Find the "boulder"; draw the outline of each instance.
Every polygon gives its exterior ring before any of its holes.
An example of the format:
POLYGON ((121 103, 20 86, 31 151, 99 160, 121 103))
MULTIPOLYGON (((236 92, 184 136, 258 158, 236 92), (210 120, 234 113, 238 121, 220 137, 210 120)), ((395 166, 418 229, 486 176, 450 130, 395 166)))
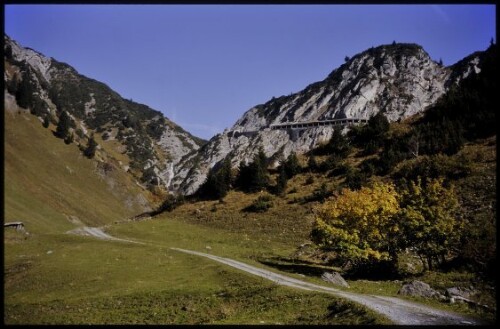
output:
POLYGON ((398 294, 402 295, 411 296, 418 296, 422 297, 431 298, 435 297, 439 298, 441 295, 440 293, 433 289, 426 283, 416 280, 409 282, 404 284, 398 292, 398 294))
POLYGON ((330 272, 324 272, 321 277, 324 281, 340 286, 349 288, 349 285, 341 275, 337 272, 333 272, 329 273, 330 272))
POLYGON ((467 288, 457 287, 454 287, 446 289, 445 295, 450 298, 455 297, 461 297, 466 299, 470 299, 473 295, 477 293, 476 291, 467 288))

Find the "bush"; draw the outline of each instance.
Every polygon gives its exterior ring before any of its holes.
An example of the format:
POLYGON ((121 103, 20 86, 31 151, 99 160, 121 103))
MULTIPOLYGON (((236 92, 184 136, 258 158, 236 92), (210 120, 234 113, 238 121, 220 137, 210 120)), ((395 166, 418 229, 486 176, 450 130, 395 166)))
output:
POLYGON ((320 155, 335 155, 339 158, 343 159, 343 158, 347 157, 351 150, 350 142, 348 138, 342 134, 340 129, 335 129, 328 143, 319 146, 312 151, 313 154, 320 155))
POLYGON ((392 176, 396 179, 404 178, 408 180, 415 180, 419 177, 437 178, 442 177, 449 179, 456 179, 467 176, 472 171, 472 165, 470 160, 464 157, 452 157, 441 154, 428 156, 428 155, 421 156, 415 159, 412 159, 404 163, 392 176))
POLYGON ((173 210, 184 203, 185 199, 183 195, 174 196, 172 195, 168 195, 166 199, 158 209, 157 211, 153 212, 153 215, 155 215, 165 211, 169 212, 173 210))
POLYGON ((250 205, 242 210, 246 212, 251 212, 260 213, 265 212, 270 208, 273 206, 272 199, 273 198, 269 195, 261 195, 250 205))
POLYGON ((297 200, 297 201, 301 201, 301 203, 314 202, 318 202, 322 203, 329 197, 333 194, 332 190, 328 189, 326 183, 323 183, 320 187, 314 190, 311 195, 305 197, 297 200))
POLYGON ((361 187, 367 183, 368 179, 368 177, 366 173, 364 173, 357 169, 350 167, 348 167, 345 179, 343 185, 343 186, 348 188, 352 190, 357 190, 361 189, 361 187))
POLYGON ((305 185, 309 185, 314 183, 314 181, 315 181, 313 176, 311 175, 309 176, 308 176, 305 182, 305 185))

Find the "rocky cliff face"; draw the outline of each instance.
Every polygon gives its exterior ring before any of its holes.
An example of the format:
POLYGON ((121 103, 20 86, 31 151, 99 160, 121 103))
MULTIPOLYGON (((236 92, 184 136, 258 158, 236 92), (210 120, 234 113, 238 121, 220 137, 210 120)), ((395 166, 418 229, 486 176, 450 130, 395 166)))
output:
POLYGON ((260 145, 264 148, 266 155, 275 159, 288 156, 291 152, 304 153, 321 143, 330 139, 334 126, 311 127, 304 129, 271 129, 272 125, 283 124, 289 122, 305 122, 347 118, 358 118, 367 119, 382 110, 391 122, 403 119, 423 111, 447 91, 450 85, 458 83, 472 71, 479 72, 481 53, 476 53, 449 67, 445 67, 432 60, 422 47, 414 44, 391 44, 369 49, 355 56, 329 74, 325 80, 314 83, 297 93, 272 99, 264 104, 255 106, 249 110, 229 129, 211 139, 209 143, 199 150, 198 155, 187 158, 180 163, 180 174, 174 178, 173 184, 183 194, 193 194, 205 179, 209 169, 230 155, 234 167, 242 161, 249 161, 260 145))
POLYGON ((73 132, 75 144, 85 146, 90 135, 94 134, 99 137, 100 150, 109 156, 113 156, 120 161, 122 169, 130 173, 143 185, 147 187, 158 186, 165 190, 169 188, 178 168, 178 164, 183 157, 198 150, 203 141, 191 135, 158 112, 146 106, 123 98, 104 84, 81 75, 70 66, 47 57, 31 49, 22 47, 8 36, 4 36, 4 59, 5 67, 4 78, 7 94, 15 97, 18 104, 43 120, 47 116, 54 124, 62 111, 67 111, 76 123, 73 132))

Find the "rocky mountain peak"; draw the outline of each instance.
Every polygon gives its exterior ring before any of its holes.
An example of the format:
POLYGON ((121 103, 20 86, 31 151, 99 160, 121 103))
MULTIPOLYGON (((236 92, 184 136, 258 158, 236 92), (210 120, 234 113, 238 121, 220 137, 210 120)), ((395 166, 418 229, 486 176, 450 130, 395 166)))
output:
POLYGON ((231 157, 233 166, 237 166, 241 161, 249 161, 259 147, 263 147, 267 156, 276 159, 288 156, 291 152, 304 153, 321 143, 330 139, 336 123, 340 123, 342 119, 357 119, 361 122, 382 111, 390 121, 401 120, 421 112, 437 101, 447 90, 452 83, 457 83, 471 71, 478 72, 480 63, 479 56, 464 59, 460 65, 446 67, 434 61, 422 47, 416 44, 394 43, 370 48, 350 58, 346 58, 346 62, 329 74, 324 80, 311 84, 301 91, 287 96, 276 97, 247 111, 231 128, 216 136, 200 151, 195 167, 190 169, 189 176, 176 178, 176 185, 180 186, 180 191, 187 194, 194 193, 204 180, 209 169, 221 161, 227 156, 231 157))

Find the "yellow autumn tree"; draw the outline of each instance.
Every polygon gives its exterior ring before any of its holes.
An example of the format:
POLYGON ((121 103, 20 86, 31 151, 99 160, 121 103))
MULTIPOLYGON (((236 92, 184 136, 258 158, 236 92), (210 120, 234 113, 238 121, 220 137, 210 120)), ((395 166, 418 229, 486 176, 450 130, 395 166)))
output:
POLYGON ((400 203, 401 209, 398 220, 401 233, 400 248, 410 247, 425 260, 428 269, 432 269, 434 264, 441 264, 454 245, 458 245, 463 229, 463 223, 457 219, 458 201, 453 186, 448 188, 443 185, 443 178, 433 179, 427 178, 423 184, 419 176, 416 181, 405 182, 400 192, 400 203))
POLYGON ((315 209, 315 224, 311 233, 312 240, 322 248, 336 253, 340 261, 358 261, 391 259, 395 254, 396 248, 394 236, 398 235, 399 229, 396 219, 400 210, 397 193, 393 184, 375 183, 370 187, 363 187, 359 190, 353 191, 345 188, 338 197, 332 198, 319 207, 315 209))

